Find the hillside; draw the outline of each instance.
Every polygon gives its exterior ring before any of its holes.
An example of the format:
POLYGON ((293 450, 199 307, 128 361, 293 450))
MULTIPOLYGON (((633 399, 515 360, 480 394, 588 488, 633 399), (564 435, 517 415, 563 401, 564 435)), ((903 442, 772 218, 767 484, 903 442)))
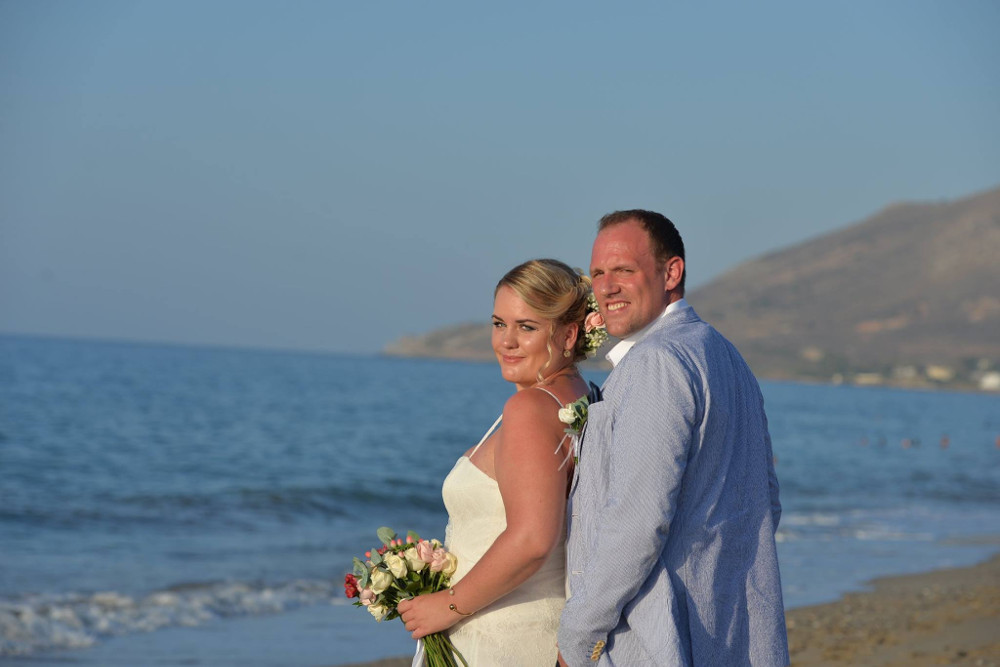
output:
MULTIPOLYGON (((687 295, 688 300, 702 317, 732 339, 760 377, 845 381, 910 385, 990 386, 1000 365, 1000 211, 1000 187, 987 192, 950 202, 896 204, 842 230, 748 261, 687 295)), ((475 359, 491 359, 488 324, 461 325, 398 341, 385 349, 387 354, 475 359)))

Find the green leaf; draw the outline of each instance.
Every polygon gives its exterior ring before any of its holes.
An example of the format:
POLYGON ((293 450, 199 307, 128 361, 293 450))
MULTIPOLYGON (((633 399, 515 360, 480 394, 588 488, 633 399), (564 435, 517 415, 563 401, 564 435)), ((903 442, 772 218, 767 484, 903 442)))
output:
POLYGON ((375 550, 372 550, 370 559, 373 565, 377 565, 381 564, 383 560, 381 555, 375 550))
POLYGON ((392 529, 388 527, 382 526, 377 531, 377 535, 383 544, 384 545, 388 546, 390 542, 397 537, 396 533, 392 529))

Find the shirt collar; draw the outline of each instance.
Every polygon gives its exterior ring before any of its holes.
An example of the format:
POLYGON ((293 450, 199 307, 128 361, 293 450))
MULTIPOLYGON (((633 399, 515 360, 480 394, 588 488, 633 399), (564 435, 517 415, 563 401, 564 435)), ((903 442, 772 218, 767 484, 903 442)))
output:
POLYGON ((686 299, 682 298, 667 306, 661 315, 648 324, 642 329, 623 339, 612 348, 605 356, 611 362, 613 366, 616 366, 631 348, 648 334, 663 317, 670 313, 687 306, 686 299))

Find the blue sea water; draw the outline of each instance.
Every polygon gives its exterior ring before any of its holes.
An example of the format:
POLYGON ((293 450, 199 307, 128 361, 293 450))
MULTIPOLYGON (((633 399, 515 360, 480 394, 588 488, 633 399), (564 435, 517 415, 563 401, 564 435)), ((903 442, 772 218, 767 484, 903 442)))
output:
MULTIPOLYGON (((401 628, 378 628, 367 614, 346 605, 341 583, 353 557, 376 543, 374 532, 380 524, 441 538, 446 520, 439 485, 455 460, 492 422, 511 390, 490 364, 0 336, 0 661, 16 664, 138 664, 115 655, 143 654, 142 664, 171 664, 177 646, 188 646, 184 664, 221 664, 212 639, 227 634, 226 655, 245 644, 260 664, 338 664, 404 652, 408 645, 401 628), (278 634, 307 651, 274 657, 251 640, 278 634), (362 636, 372 637, 363 650, 344 651, 362 636)), ((784 510, 778 537, 786 607, 829 601, 877 576, 975 563, 1000 550, 1000 395, 763 382, 784 510)))

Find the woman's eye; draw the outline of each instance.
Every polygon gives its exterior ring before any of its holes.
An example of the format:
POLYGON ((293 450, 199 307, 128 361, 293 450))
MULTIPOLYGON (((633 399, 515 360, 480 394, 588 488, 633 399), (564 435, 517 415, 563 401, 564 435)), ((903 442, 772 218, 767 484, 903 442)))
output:
POLYGON ((525 324, 521 326, 522 330, 529 332, 532 332, 536 330, 536 328, 532 326, 525 324))
POLYGON ((502 328, 504 325, 504 323, 499 321, 493 321, 491 325, 495 328, 502 328))

